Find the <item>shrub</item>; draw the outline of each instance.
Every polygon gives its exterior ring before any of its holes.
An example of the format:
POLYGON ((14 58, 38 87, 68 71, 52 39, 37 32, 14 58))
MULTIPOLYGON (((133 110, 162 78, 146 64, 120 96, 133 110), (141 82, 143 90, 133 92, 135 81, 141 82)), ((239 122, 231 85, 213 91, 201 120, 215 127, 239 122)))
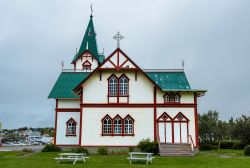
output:
POLYGON ((129 152, 133 152, 135 148, 136 147, 131 146, 128 148, 129 152))
POLYGON ((24 148, 23 150, 22 148, 22 152, 31 152, 29 153, 33 152, 33 150, 28 148, 24 148))
POLYGON ((138 148, 143 152, 148 152, 156 154, 160 153, 159 152, 159 150, 158 143, 153 141, 150 141, 149 137, 148 139, 144 139, 139 142, 138 144, 138 148))
POLYGON ((42 150, 42 152, 57 152, 61 151, 61 148, 58 147, 52 144, 47 144, 42 150))
POLYGON ((201 144, 199 149, 202 150, 212 150, 213 146, 212 145, 208 143, 203 143, 205 144, 201 144))
POLYGON ((103 146, 104 147, 99 147, 97 150, 98 154, 103 155, 107 155, 108 153, 108 149, 107 148, 103 146))
POLYGON ((250 145, 246 145, 248 146, 245 146, 244 151, 245 156, 250 156, 250 145))
POLYGON ((232 149, 244 149, 244 146, 246 146, 242 143, 238 141, 235 141, 232 147, 232 149))
POLYGON ((233 146, 236 141, 221 141, 220 144, 220 149, 232 149, 233 146))
POLYGON ((75 149, 75 152, 78 153, 82 153, 89 154, 89 153, 88 149, 81 147, 79 147, 75 149))

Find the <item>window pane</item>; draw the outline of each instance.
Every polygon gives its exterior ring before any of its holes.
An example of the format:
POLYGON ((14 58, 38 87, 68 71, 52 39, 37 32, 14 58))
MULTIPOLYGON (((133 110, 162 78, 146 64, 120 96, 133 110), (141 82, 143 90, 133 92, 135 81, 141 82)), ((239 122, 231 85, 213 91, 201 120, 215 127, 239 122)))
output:
POLYGON ((119 85, 119 92, 121 96, 125 96, 128 95, 128 79, 127 78, 123 76, 123 77, 120 78, 119 85))
POLYGON ((117 94, 117 85, 118 81, 117 80, 114 76, 110 78, 109 81, 109 95, 112 96, 116 96, 117 94))
POLYGON ((120 118, 116 118, 114 121, 114 134, 122 134, 122 122, 120 118))

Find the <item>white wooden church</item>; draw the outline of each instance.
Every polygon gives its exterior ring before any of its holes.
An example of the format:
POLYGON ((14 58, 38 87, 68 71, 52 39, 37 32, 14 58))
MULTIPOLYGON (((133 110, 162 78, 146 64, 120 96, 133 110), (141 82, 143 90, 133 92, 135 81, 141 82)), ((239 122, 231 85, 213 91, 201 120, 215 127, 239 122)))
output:
POLYGON ((82 43, 79 50, 71 62, 73 69, 63 69, 48 97, 56 100, 55 117, 55 131, 54 144, 61 146, 72 146, 95 147, 103 146, 112 147, 123 147, 136 146, 140 140, 148 138, 159 142, 160 152, 164 154, 168 152, 167 148, 178 148, 182 144, 182 149, 186 147, 192 149, 198 149, 199 145, 198 138, 198 123, 197 98, 204 95, 205 90, 193 90, 190 86, 183 69, 142 69, 119 47, 119 41, 123 38, 119 33, 114 37, 117 41, 117 49, 106 57, 98 52, 95 29, 93 23, 93 16, 91 15, 82 43))

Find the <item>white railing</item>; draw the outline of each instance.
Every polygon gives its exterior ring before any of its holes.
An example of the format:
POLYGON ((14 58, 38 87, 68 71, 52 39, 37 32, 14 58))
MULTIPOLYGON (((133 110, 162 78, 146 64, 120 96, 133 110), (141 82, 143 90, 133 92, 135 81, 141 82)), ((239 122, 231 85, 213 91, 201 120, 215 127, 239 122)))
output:
POLYGON ((62 72, 93 72, 93 69, 87 69, 89 70, 84 69, 86 70, 80 69, 62 69, 62 72))
POLYGON ((189 137, 189 142, 191 142, 191 147, 193 153, 194 151, 194 142, 191 135, 187 136, 189 137))
POLYGON ((145 72, 184 72, 184 69, 141 69, 145 72))
MULTIPOLYGON (((147 72, 184 72, 184 69, 142 69, 142 71, 147 72)), ((90 69, 86 70, 85 68, 85 70, 81 69, 62 69, 62 72, 93 72, 94 69, 90 69)))

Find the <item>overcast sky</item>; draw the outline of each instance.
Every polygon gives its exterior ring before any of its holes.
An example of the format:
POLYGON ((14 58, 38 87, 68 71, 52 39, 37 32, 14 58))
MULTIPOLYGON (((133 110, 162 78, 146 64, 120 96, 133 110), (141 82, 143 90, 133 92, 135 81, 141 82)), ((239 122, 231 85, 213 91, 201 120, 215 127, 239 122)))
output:
POLYGON ((121 43, 121 49, 142 68, 181 68, 181 60, 185 59, 185 72, 193 89, 204 89, 208 90, 207 94, 199 99, 199 114, 211 110, 217 110, 220 114, 220 119, 227 120, 230 116, 238 117, 243 114, 250 115, 250 4, 250 0, 136 0, 128 0, 124 1, 114 0, 96 1, 70 0, 0 0, 0 7, 0 87, 0 120, 5 128, 15 128, 23 126, 39 127, 54 126, 54 117, 55 99, 46 99, 61 71, 60 62, 64 60, 66 68, 71 68, 70 62, 75 54, 75 49, 79 47, 89 20, 90 11, 89 6, 94 3, 94 23, 97 35, 99 51, 104 48, 106 57, 116 48, 116 42, 111 38, 118 30, 125 38, 121 43))

